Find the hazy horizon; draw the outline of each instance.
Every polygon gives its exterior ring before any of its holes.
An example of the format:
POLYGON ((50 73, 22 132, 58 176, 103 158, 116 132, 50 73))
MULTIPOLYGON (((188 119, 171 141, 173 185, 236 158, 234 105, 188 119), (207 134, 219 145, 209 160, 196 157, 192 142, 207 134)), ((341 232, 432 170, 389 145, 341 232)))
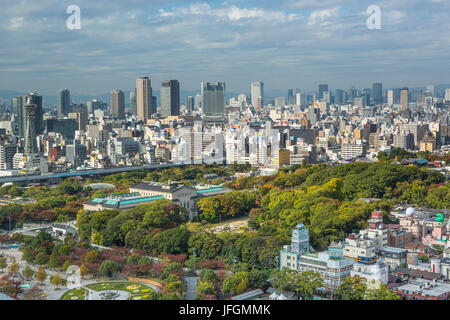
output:
POLYGON ((450 50, 450 2, 441 0, 403 0, 374 2, 365 0, 325 0, 318 3, 312 0, 250 1, 233 0, 225 1, 192 1, 132 0, 65 1, 45 0, 38 2, 27 0, 2 4, 0 16, 0 31, 3 41, 0 50, 0 89, 51 94, 62 88, 68 88, 74 93, 92 95, 109 92, 116 88, 126 91, 134 88, 137 76, 151 77, 153 88, 158 89, 162 80, 175 79, 180 81, 182 91, 199 91, 201 81, 226 81, 228 92, 250 92, 250 82, 264 81, 266 90, 283 90, 289 88, 299 88, 303 91, 317 90, 318 83, 327 83, 330 88, 370 88, 373 82, 382 82, 384 88, 405 86, 418 87, 450 83, 450 65, 448 57, 450 50), (73 4, 81 8, 81 30, 70 30, 66 27, 67 7, 73 4), (368 16, 366 10, 372 4, 379 5, 381 12, 381 29, 370 30, 366 24, 368 16))

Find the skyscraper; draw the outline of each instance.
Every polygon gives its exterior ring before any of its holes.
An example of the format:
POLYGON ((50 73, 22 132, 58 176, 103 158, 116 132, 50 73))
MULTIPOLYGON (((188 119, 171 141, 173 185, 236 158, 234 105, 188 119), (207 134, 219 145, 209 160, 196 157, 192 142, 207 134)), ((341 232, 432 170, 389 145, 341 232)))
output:
POLYGON ((450 101, 450 88, 446 88, 445 90, 444 99, 446 101, 450 101))
POLYGON ((318 100, 322 100, 323 98, 323 93, 328 91, 328 84, 319 84, 319 93, 318 100))
POLYGON ((225 82, 219 82, 215 85, 211 84, 208 82, 202 82, 201 89, 203 114, 210 116, 223 116, 225 112, 225 82))
POLYGON ((36 133, 37 135, 42 134, 44 130, 43 115, 44 114, 43 109, 42 96, 41 96, 37 93, 29 93, 27 97, 28 104, 35 104, 36 106, 35 119, 35 127, 36 133))
POLYGON ((137 110, 136 93, 136 89, 134 89, 134 90, 130 92, 130 112, 132 115, 136 115, 137 114, 137 110))
POLYGON ((408 94, 409 94, 408 88, 402 88, 400 92, 400 104, 401 110, 408 110, 409 106, 409 98, 408 94))
POLYGON ((344 104, 344 91, 341 89, 336 89, 335 102, 336 104, 340 105, 344 104))
POLYGON ((251 85, 251 102, 254 108, 259 110, 263 107, 264 99, 264 83, 260 81, 258 82, 253 82, 251 85), (260 100, 257 99, 261 98, 260 99, 260 100))
POLYGON ((58 117, 62 117, 66 116, 71 112, 70 99, 70 93, 68 89, 63 89, 58 92, 57 107, 57 111, 58 117))
POLYGON ((161 116, 163 118, 170 116, 178 116, 180 113, 180 93, 179 82, 176 80, 168 80, 163 82, 162 81, 160 92, 161 116))
POLYGON ((110 96, 111 110, 111 115, 116 118, 119 119, 125 119, 125 111, 124 113, 125 105, 125 100, 123 91, 119 90, 120 89, 116 89, 111 92, 110 96))
POLYGON ((152 95, 151 80, 147 77, 140 77, 137 79, 136 88, 137 112, 137 119, 146 122, 150 118, 152 109, 152 95))
POLYGON ((15 98, 13 98, 13 107, 17 114, 17 118, 18 136, 20 137, 24 137, 25 133, 25 116, 24 107, 27 103, 27 95, 22 95, 15 98))
POLYGON ((37 153, 36 129, 35 125, 36 123, 36 114, 37 106, 34 104, 27 104, 24 106, 25 120, 25 145, 24 152, 27 154, 32 154, 37 153))
POLYGON ((82 131, 86 131, 86 128, 88 116, 87 106, 81 104, 73 107, 74 114, 75 112, 77 116, 78 126, 78 130, 82 131))
POLYGON ((306 96, 305 94, 297 93, 296 94, 296 105, 300 106, 301 107, 305 107, 306 105, 306 96))
POLYGON ((382 84, 380 83, 373 83, 372 90, 372 94, 373 104, 375 105, 379 105, 383 103, 382 90, 382 84))
POLYGON ((157 97, 152 95, 151 106, 151 110, 150 114, 153 114, 157 112, 157 105, 158 107, 157 101, 157 97))
POLYGON ((387 101, 388 105, 393 105, 394 103, 394 91, 392 90, 388 90, 387 95, 387 101))
POLYGON ((188 96, 186 99, 186 107, 188 111, 193 111, 194 109, 194 97, 192 96, 188 96))

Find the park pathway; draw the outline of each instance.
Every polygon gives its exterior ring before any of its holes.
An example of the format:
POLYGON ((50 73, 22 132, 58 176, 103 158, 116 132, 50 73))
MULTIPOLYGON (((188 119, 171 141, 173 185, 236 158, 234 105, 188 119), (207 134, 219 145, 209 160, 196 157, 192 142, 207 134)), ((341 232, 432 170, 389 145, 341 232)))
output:
POLYGON ((195 300, 196 298, 196 292, 198 281, 198 277, 185 277, 186 285, 186 300, 195 300))

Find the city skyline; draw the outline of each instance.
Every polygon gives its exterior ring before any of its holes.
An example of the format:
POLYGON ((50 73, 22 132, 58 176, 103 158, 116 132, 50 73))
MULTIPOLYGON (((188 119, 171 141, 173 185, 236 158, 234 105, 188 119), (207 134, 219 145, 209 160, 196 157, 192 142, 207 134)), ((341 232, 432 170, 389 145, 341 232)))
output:
POLYGON ((26 91, 54 92, 62 83, 72 91, 93 94, 110 91, 115 87, 131 89, 136 77, 148 75, 155 84, 168 79, 178 79, 186 90, 197 90, 201 81, 226 82, 229 92, 237 91, 251 82, 263 81, 267 89, 298 87, 308 91, 315 88, 317 83, 327 83, 331 88, 357 86, 370 87, 373 82, 383 82, 383 87, 398 86, 421 87, 431 83, 450 83, 446 74, 449 69, 448 58, 450 24, 447 20, 448 2, 438 0, 381 2, 381 30, 371 30, 366 27, 368 1, 342 1, 330 0, 317 4, 307 0, 267 2, 220 1, 198 2, 176 2, 169 5, 161 1, 96 2, 74 1, 81 9, 81 30, 66 29, 66 5, 50 0, 39 4, 28 1, 4 5, 0 27, 5 45, 0 48, 2 77, 0 87, 6 91, 21 88, 26 91), (203 32, 206 25, 210 26, 207 33, 203 32), (403 84, 405 78, 411 83, 403 84))

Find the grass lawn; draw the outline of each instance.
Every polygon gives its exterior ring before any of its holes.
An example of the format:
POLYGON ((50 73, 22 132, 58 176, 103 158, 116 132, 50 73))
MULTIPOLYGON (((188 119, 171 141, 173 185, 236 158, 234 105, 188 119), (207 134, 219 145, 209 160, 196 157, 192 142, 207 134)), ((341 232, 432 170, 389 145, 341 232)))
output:
POLYGON ((84 300, 85 298, 86 290, 82 288, 80 289, 72 289, 66 292, 61 298, 61 300, 84 300))
POLYGON ((140 295, 134 295, 130 297, 130 300, 154 300, 152 299, 153 295, 149 294, 142 294, 140 295))

